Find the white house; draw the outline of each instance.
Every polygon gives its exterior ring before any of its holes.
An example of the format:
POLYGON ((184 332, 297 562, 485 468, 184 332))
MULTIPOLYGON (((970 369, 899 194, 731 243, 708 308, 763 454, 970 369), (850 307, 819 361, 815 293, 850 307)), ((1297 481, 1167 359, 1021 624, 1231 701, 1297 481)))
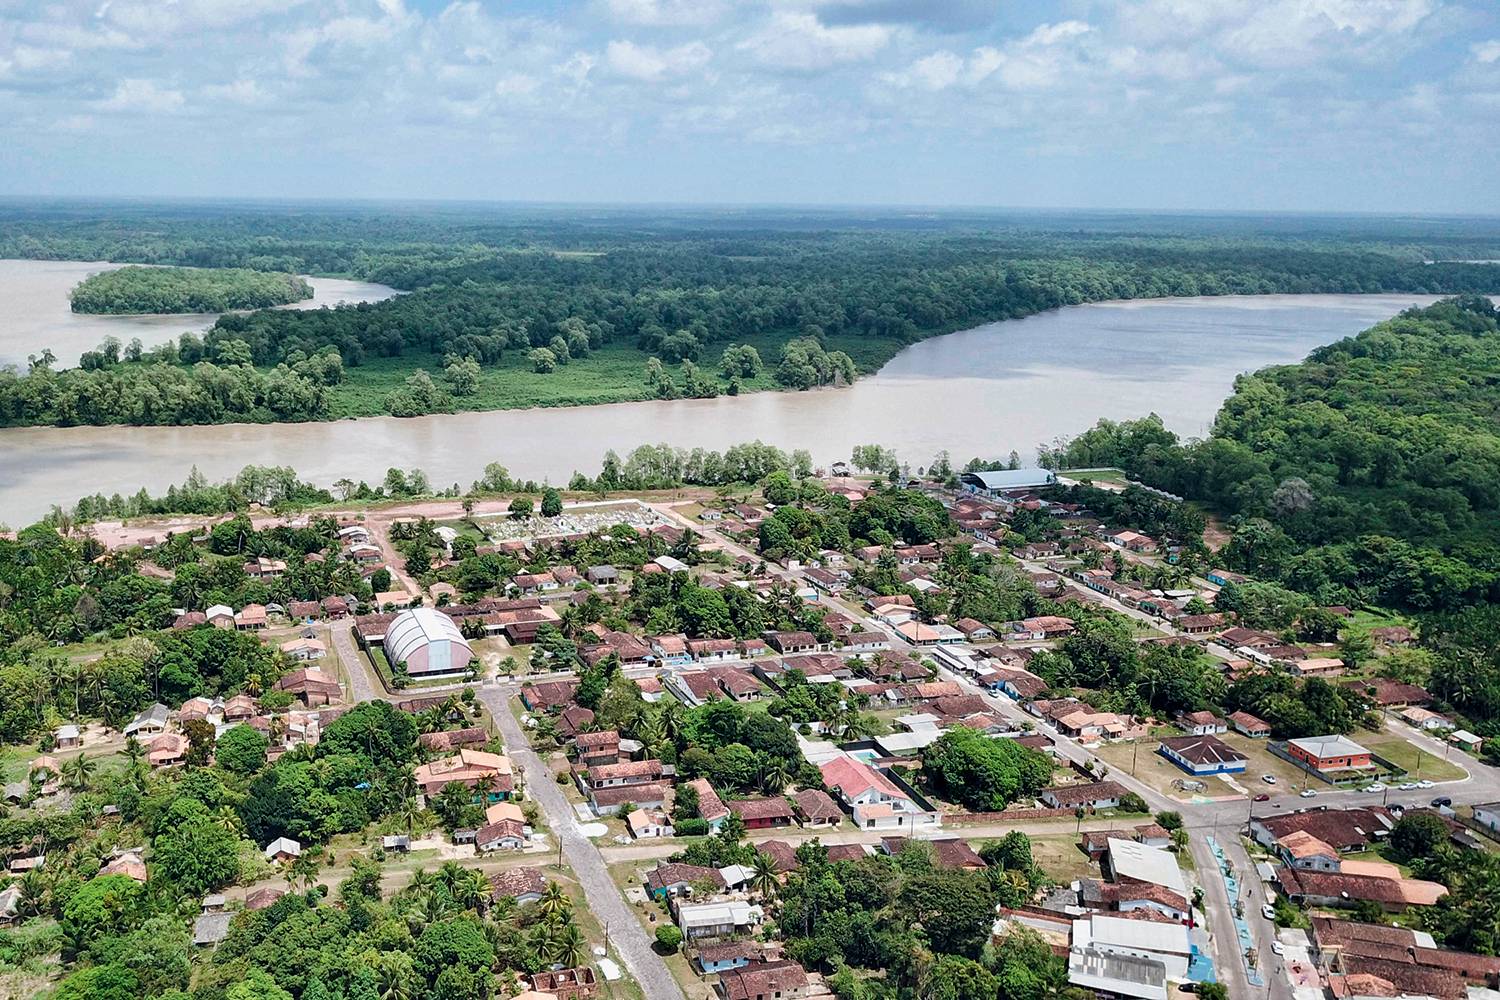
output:
POLYGON ((1073 922, 1072 949, 1085 952, 1090 950, 1106 954, 1153 960, 1162 964, 1167 980, 1185 980, 1192 951, 1188 928, 1181 924, 1116 917, 1095 913, 1073 922))
POLYGON ((820 768, 825 785, 850 812, 857 826, 863 829, 915 830, 921 828, 937 828, 940 824, 940 815, 916 800, 874 767, 847 755, 842 755, 823 764, 820 768))

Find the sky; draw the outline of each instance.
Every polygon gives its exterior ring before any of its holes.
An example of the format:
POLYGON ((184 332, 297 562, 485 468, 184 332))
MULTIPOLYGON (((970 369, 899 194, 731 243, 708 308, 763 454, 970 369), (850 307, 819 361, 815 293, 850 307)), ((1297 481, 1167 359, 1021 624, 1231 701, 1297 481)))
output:
POLYGON ((0 0, 0 195, 442 199, 630 203, 756 203, 1500 214, 1500 0, 468 0, 0 0))

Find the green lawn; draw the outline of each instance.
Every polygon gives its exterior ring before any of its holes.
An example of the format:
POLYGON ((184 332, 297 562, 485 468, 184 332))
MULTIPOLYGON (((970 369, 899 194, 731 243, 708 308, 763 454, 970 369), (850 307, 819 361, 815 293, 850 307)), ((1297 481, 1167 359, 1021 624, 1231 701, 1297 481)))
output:
MULTIPOLYGON (((471 411, 516 408, 584 405, 655 398, 645 383, 645 367, 650 355, 630 344, 618 343, 603 346, 585 358, 575 359, 546 375, 534 372, 525 351, 508 350, 498 364, 484 366, 476 393, 453 399, 454 409, 471 411)), ((332 390, 330 418, 372 416, 386 413, 384 399, 418 369, 424 370, 444 387, 442 355, 407 354, 397 358, 368 358, 360 367, 346 366, 344 382, 332 390)), ((863 375, 874 372, 904 346, 892 339, 855 336, 827 337, 827 349, 847 352, 863 375)), ((769 334, 743 341, 758 348, 766 367, 756 378, 742 380, 742 391, 778 390, 774 370, 786 335, 769 334)), ((724 387, 717 366, 724 344, 710 344, 696 363, 724 387)), ((667 366, 675 382, 681 383, 680 366, 667 366)))
POLYGON ((1458 766, 1428 752, 1408 742, 1399 735, 1387 732, 1379 734, 1355 733, 1353 738, 1368 749, 1404 769, 1413 780, 1425 778, 1437 782, 1462 779, 1465 772, 1458 766))
POLYGON ((35 745, 0 745, 0 777, 5 784, 26 779, 29 762, 39 755, 35 745))

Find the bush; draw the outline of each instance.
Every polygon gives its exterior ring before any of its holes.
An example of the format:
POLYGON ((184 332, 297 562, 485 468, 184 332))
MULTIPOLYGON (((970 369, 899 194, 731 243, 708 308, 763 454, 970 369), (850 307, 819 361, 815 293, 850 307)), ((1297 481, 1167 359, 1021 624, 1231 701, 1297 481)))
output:
POLYGON ((697 817, 673 821, 673 828, 676 835, 688 837, 709 835, 710 829, 709 822, 697 817))
POLYGON ((656 944, 658 950, 666 954, 672 954, 678 951, 684 938, 680 929, 674 925, 666 924, 658 927, 655 932, 656 944))
POLYGON ((1124 812, 1141 813, 1149 814, 1150 810, 1147 804, 1141 796, 1133 792, 1126 792, 1120 799, 1119 809, 1124 812))

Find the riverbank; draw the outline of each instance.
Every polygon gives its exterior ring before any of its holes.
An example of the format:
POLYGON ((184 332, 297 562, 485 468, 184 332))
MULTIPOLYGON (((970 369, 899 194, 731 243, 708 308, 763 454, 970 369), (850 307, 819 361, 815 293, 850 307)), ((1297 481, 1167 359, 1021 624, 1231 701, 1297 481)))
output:
POLYGON ((754 438, 785 448, 808 448, 819 465, 848 459, 853 445, 881 443, 915 467, 928 465, 943 448, 957 465, 975 457, 1004 459, 1012 449, 1029 458, 1039 444, 1082 432, 1101 418, 1123 420, 1157 412, 1169 428, 1184 435, 1204 435, 1238 374, 1272 364, 1298 361, 1314 348, 1349 336, 1434 296, 1331 296, 1319 295, 1162 300, 1076 306, 926 340, 903 350, 875 375, 842 389, 813 392, 765 392, 713 399, 654 401, 273 425, 237 424, 161 427, 18 428, 0 431, 0 520, 17 527, 85 494, 160 492, 197 470, 212 482, 231 478, 247 464, 287 466, 323 488, 339 480, 378 477, 385 468, 423 469, 436 488, 476 481, 488 462, 502 462, 514 478, 564 485, 574 470, 596 471, 608 449, 624 455, 645 441, 717 450, 754 438))

